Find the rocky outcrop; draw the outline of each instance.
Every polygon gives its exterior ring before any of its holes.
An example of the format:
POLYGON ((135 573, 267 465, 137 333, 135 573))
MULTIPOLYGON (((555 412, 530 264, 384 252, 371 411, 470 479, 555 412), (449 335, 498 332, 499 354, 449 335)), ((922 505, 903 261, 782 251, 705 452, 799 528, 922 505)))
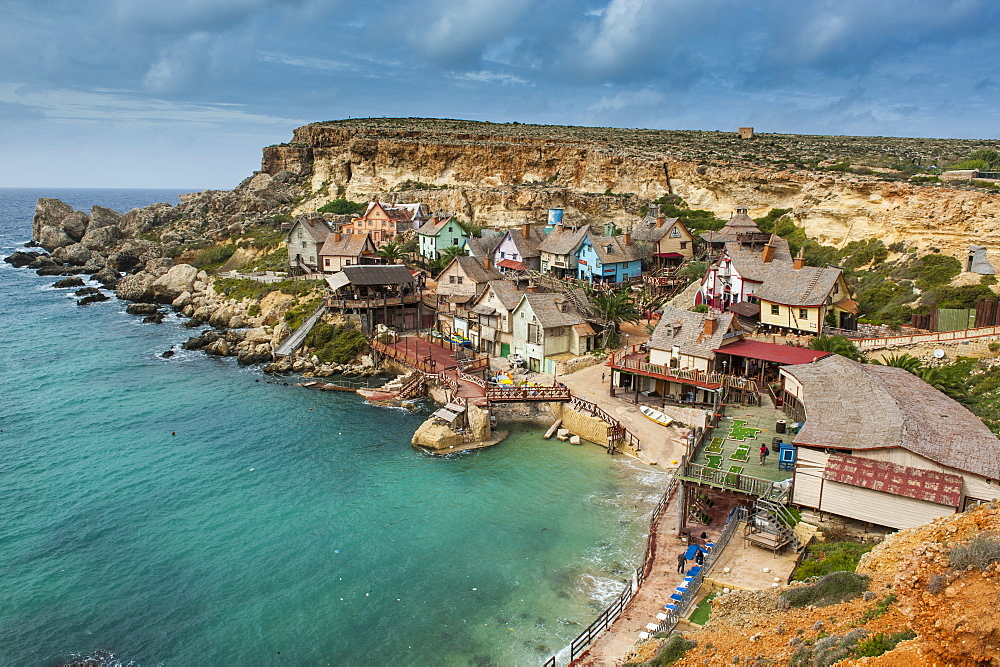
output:
POLYGON ((16 251, 8 256, 4 257, 3 261, 10 264, 16 268, 20 268, 28 266, 44 255, 40 253, 16 251))
POLYGON ((50 198, 41 198, 36 202, 35 215, 33 221, 32 237, 36 240, 40 242, 41 234, 42 229, 47 227, 56 228, 60 228, 62 221, 73 212, 73 208, 67 204, 58 199, 50 198))
POLYGON ((172 303, 185 292, 189 294, 193 289, 198 273, 198 269, 188 264, 179 264, 171 267, 152 283, 151 287, 153 299, 159 303, 172 303))
POLYGON ((152 290, 152 286, 157 278, 149 273, 141 272, 137 274, 126 276, 119 282, 116 288, 116 296, 120 299, 128 301, 143 302, 151 301, 153 296, 152 290))
POLYGON ((456 432, 447 425, 434 418, 429 418, 417 429, 412 438, 411 444, 416 447, 420 447, 435 451, 446 450, 461 446, 464 441, 463 435, 456 432))
POLYGON ((53 288, 67 288, 80 287, 84 286, 84 282, 81 278, 77 277, 73 277, 71 278, 66 278, 58 281, 53 284, 53 288))

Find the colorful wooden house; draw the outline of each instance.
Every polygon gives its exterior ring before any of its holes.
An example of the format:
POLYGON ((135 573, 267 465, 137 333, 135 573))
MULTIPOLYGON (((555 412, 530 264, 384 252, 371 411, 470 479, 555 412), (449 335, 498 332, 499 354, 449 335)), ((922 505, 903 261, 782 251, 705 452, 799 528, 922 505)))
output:
POLYGON ((467 235, 461 226, 453 216, 441 215, 431 218, 417 231, 419 242, 419 254, 427 260, 437 259, 445 249, 454 246, 461 248, 467 235))
POLYGON ((580 246, 578 253, 577 278, 592 282, 619 283, 642 275, 642 259, 647 256, 647 252, 633 242, 630 234, 622 236, 604 237, 586 236, 580 246))

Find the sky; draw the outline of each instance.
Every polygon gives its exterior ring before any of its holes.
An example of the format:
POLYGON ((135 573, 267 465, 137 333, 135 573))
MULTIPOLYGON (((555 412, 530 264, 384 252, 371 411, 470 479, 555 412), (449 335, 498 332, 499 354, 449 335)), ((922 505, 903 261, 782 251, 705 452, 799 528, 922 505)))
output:
POLYGON ((530 123, 732 131, 747 124, 760 132, 1000 139, 1000 0, 977 0, 363 0, 0 0, 0 187, 141 187, 230 189, 259 167, 262 147, 290 140, 293 128, 311 122, 351 117, 414 116, 530 123))

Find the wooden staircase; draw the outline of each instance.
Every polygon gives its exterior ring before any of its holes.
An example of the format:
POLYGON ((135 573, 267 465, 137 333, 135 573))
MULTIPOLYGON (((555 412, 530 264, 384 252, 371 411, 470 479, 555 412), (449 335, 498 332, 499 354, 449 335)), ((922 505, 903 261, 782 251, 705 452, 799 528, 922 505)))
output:
POLYGON ((793 527, 797 522, 785 505, 778 501, 762 497, 758 497, 755 502, 753 513, 748 517, 745 525, 743 538, 745 542, 770 550, 776 553, 789 545, 798 552, 803 548, 793 527))

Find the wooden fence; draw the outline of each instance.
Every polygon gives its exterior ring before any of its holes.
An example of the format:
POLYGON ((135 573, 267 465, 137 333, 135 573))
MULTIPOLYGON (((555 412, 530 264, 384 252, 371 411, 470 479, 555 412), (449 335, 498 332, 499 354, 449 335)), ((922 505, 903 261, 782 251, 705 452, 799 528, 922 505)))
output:
POLYGON ((636 451, 640 451, 640 443, 639 438, 632 433, 616 419, 609 414, 594 403, 578 397, 572 397, 571 402, 572 406, 582 412, 586 412, 601 419, 609 424, 609 449, 612 445, 610 428, 621 429, 625 441, 635 447, 636 451))
POLYGON ((563 402, 571 400, 572 396, 568 387, 562 386, 527 386, 510 388, 496 387, 486 387, 486 398, 491 402, 551 401, 556 402, 563 402))
POLYGON ((946 342, 1000 336, 1000 326, 989 326, 970 329, 921 334, 915 334, 898 336, 857 339, 853 341, 861 351, 863 351, 922 343, 946 342))
POLYGON ((768 497, 772 489, 774 482, 770 480, 729 472, 716 468, 712 468, 705 465, 685 462, 679 471, 682 478, 698 483, 705 484, 758 496, 768 497))

